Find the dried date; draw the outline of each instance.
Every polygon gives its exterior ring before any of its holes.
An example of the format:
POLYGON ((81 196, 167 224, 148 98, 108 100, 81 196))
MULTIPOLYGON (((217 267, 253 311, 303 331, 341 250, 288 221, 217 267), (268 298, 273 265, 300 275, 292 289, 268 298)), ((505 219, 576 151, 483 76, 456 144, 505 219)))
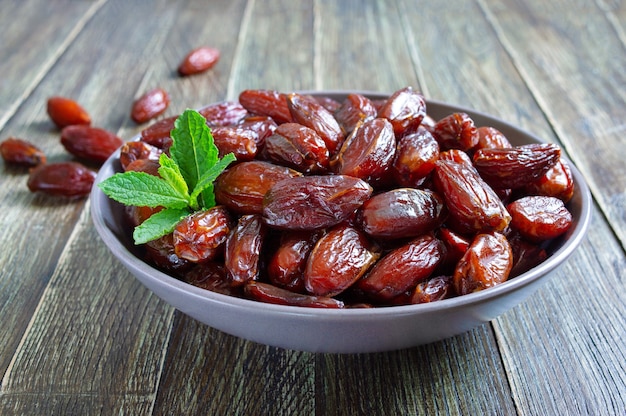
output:
POLYGON ((511 227, 516 230, 525 238, 531 241, 539 242, 555 238, 566 232, 572 224, 573 220, 572 216, 561 199, 555 197, 541 196, 525 196, 509 204, 507 208, 512 217, 511 223, 511 227))
POLYGON ((77 162, 60 162, 49 164, 41 164, 31 170, 27 183, 28 188, 32 192, 40 192, 51 195, 68 197, 73 198, 83 197, 89 194, 95 179, 96 173, 77 162))
POLYGON ((512 251, 509 243, 505 236, 499 233, 484 233, 477 235, 464 255, 459 261, 453 275, 453 283, 455 291, 458 295, 464 295, 489 288, 501 283, 507 280, 512 266, 513 260, 512 251))
POLYGON ((255 160, 248 162, 239 163, 228 169, 218 177, 214 186, 216 202, 238 213, 247 214, 260 214, 263 210, 263 199, 268 190, 278 182, 293 177, 302 176, 302 174, 289 168, 272 164, 267 162, 255 160))
POLYGON ((457 231, 470 234, 478 232, 495 231, 504 231, 512 218, 498 196, 489 185, 484 182, 476 170, 464 163, 458 163, 448 160, 440 160, 436 163, 434 179, 436 187, 444 198, 450 214, 449 221, 450 226, 457 231))
POLYGON ((331 164, 337 173, 356 177, 369 182, 381 179, 391 166, 395 153, 396 142, 392 124, 385 118, 376 118, 365 122, 356 127, 350 136, 346 139, 337 155, 333 159, 331 164))
POLYGON ((492 187, 498 189, 517 189, 537 180, 559 161, 560 155, 560 148, 553 144, 530 144, 509 148, 487 148, 476 151, 473 157, 473 163, 483 179, 492 187))
POLYGON ((415 133, 405 135, 397 140, 396 152, 392 170, 394 178, 399 185, 410 187, 416 187, 422 184, 424 180, 433 170, 440 153, 439 144, 428 130, 420 126, 415 133))
POLYGON ((46 157, 43 151, 41 150, 33 144, 25 140, 13 137, 9 137, 0 143, 0 153, 5 162, 7 163, 31 167, 46 163, 46 157))
POLYGON ((257 89, 253 90, 245 90, 240 93, 239 98, 239 102, 246 110, 252 114, 271 117, 276 123, 280 124, 293 121, 293 119, 287 103, 287 99, 286 95, 274 90, 257 89))
POLYGON ((70 125, 91 125, 91 118, 87 111, 82 106, 72 99, 58 96, 54 96, 49 98, 47 102, 47 112, 50 118, 59 129, 70 125))
POLYGON ((152 119, 165 112, 169 105, 170 101, 169 95, 163 88, 156 88, 147 92, 134 101, 131 110, 131 119, 139 124, 144 123, 152 119))
POLYGON ((344 134, 333 114, 318 102, 309 98, 296 93, 292 93, 287 96, 287 105, 294 122, 301 124, 314 130, 321 138, 325 143, 328 150, 332 155, 344 139, 344 134))
POLYGON ((80 158, 99 163, 106 161, 123 143, 122 139, 116 135, 104 129, 81 125, 72 125, 64 128, 61 132, 61 143, 68 152, 80 158))
POLYGON ((346 134, 350 134, 358 124, 372 119, 376 117, 378 112, 374 106, 370 99, 360 94, 352 93, 347 96, 346 98, 335 111, 334 114, 335 118, 344 132, 346 134))
POLYGON ((270 226, 281 229, 300 230, 312 230, 325 228, 333 226, 345 220, 368 199, 372 192, 372 188, 366 182, 354 177, 343 175, 297 177, 288 179, 279 182, 272 186, 265 196, 263 202, 263 219, 270 226))
POLYGON ((329 164, 329 153, 325 143, 314 130, 297 123, 284 123, 277 127, 273 135, 267 138, 265 144, 265 154, 272 161, 288 166, 305 173, 326 171, 329 164))
POLYGON ((191 262, 196 263, 214 259, 223 249, 222 244, 226 241, 231 229, 231 217, 227 210, 222 206, 218 205, 210 209, 196 212, 186 217, 177 224, 173 232, 173 242, 176 255, 181 258, 191 262))
POLYGON ((313 296, 305 294, 298 294, 285 289, 280 288, 267 283, 257 282, 251 282, 244 286, 245 293, 251 298, 261 302, 284 305, 315 308, 324 308, 337 309, 346 307, 343 302, 330 297, 318 296, 313 296))
POLYGON ((186 76, 200 73, 206 71, 216 65, 220 57, 220 53, 219 49, 203 46, 194 49, 187 54, 178 66, 178 73, 182 76, 186 76))
POLYGON ((259 275, 261 255, 261 251, 266 230, 260 216, 255 214, 241 216, 237 224, 227 238, 225 243, 224 264, 230 278, 235 286, 240 286, 248 282, 258 279, 259 275))
POLYGON ((375 301, 387 302, 413 288, 420 282, 431 275, 445 254, 443 244, 430 233, 417 238, 406 244, 390 252, 380 259, 364 277, 357 282, 355 286, 357 290, 375 301))
POLYGON ((372 237, 387 239, 416 237, 426 233, 432 231, 442 223, 445 213, 443 199, 432 191, 412 188, 400 188, 380 193, 367 200, 360 209, 357 218, 358 226, 372 237))
POLYGON ((449 115, 437 121, 433 129, 433 135, 440 145, 442 150, 457 149, 468 151, 477 145, 479 140, 478 132, 473 120, 468 114, 462 112, 458 112, 449 115))
POLYGON ((391 122, 395 135, 399 137, 414 131, 419 127, 426 113, 426 104, 422 95, 414 90, 410 87, 406 87, 393 93, 379 110, 378 117, 387 119, 391 122))
POLYGON ((330 230, 318 240, 308 258, 304 274, 305 287, 309 293, 319 296, 334 296, 344 291, 362 276, 376 261, 380 255, 375 246, 368 240, 364 234, 355 228, 347 225, 338 225, 330 230))

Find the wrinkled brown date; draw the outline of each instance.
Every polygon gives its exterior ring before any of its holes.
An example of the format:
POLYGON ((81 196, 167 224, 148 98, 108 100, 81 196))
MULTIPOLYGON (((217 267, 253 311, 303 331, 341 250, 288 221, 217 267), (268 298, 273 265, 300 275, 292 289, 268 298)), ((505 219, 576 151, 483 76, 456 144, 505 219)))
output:
POLYGON ((231 217, 227 210, 222 206, 219 205, 204 211, 198 211, 186 217, 177 224, 173 232, 173 243, 175 248, 175 252, 178 257, 196 263, 207 260, 211 260, 217 256, 222 248, 221 246, 226 240, 231 229, 231 217))
POLYGON ((226 126, 222 127, 213 127, 212 132, 214 143, 219 151, 219 158, 229 153, 233 153, 238 161, 249 161, 254 159, 257 154, 258 150, 257 144, 259 139, 257 133, 252 130, 243 128, 236 126, 226 126))
POLYGON ((445 212, 443 201, 438 195, 431 191, 412 188, 399 188, 394 190, 380 193, 367 200, 360 209, 357 218, 359 226, 369 235, 375 238, 382 238, 386 239, 416 237, 422 234, 432 231, 442 223, 445 212))
POLYGON ((257 90, 245 90, 240 93, 239 97, 239 101, 246 110, 252 114, 271 117, 276 123, 280 124, 293 121, 293 119, 287 103, 286 95, 277 91, 273 90, 255 89, 257 90))
POLYGON ((451 297, 453 292, 452 283, 452 276, 438 276, 419 283, 414 290, 411 296, 411 303, 414 304, 428 303, 444 299, 451 297))
POLYGON ((265 195, 274 184, 283 180, 301 175, 301 173, 286 167, 275 165, 267 162, 255 160, 254 161, 239 163, 228 169, 218 177, 214 185, 215 195, 217 203, 225 205, 228 208, 238 213, 249 214, 262 213, 263 207, 263 199, 265 195))
POLYGON ((343 175, 319 176, 297 177, 281 181, 272 186, 265 196, 263 202, 263 219, 269 225, 280 229, 301 230, 314 230, 333 226, 347 219, 372 194, 372 187, 365 182, 357 178, 343 175))
POLYGON ((387 119, 377 118, 365 122, 356 127, 343 144, 339 152, 331 163, 335 171, 340 174, 353 176, 369 182, 381 178, 391 165, 395 154, 396 141, 392 125, 387 119))
POLYGON ((120 150, 120 163, 124 170, 128 170, 128 166, 133 162, 140 159, 145 159, 158 161, 161 154, 163 153, 162 150, 145 142, 139 141, 132 141, 123 144, 120 150))
POLYGON ((331 112, 318 102, 307 97, 294 93, 287 95, 287 104, 293 121, 315 130, 324 142, 330 153, 333 154, 343 141, 344 135, 337 121, 334 117, 331 112))
POLYGON ((378 258, 379 254, 377 250, 362 232, 353 227, 341 224, 333 228, 318 240, 307 261, 304 273, 304 283, 308 292, 318 296, 334 296, 344 291, 360 278, 378 258))
POLYGON ((0 153, 5 162, 25 166, 36 166, 46 162, 46 157, 44 153, 32 143, 18 138, 10 137, 0 143, 0 153))
POLYGON ((346 307, 343 302, 330 297, 308 295, 295 293, 288 290, 277 287, 267 283, 257 282, 250 282, 244 288, 245 293, 252 298, 258 301, 269 303, 284 305, 317 308, 324 308, 337 309, 346 307))
POLYGON ((303 273, 310 253, 321 234, 314 232, 286 232, 282 234, 280 243, 267 265, 267 272, 270 282, 277 286, 296 292, 303 292, 305 289, 303 277, 303 273))
POLYGON ((433 129, 433 134, 435 138, 439 143, 442 150, 455 149, 459 149, 464 151, 468 151, 478 144, 479 138, 478 132, 474 122, 468 114, 464 113, 453 113, 437 121, 433 129))
POLYGON ((81 197, 88 195, 94 182, 96 173, 77 162, 60 162, 49 164, 41 164, 31 170, 27 183, 28 188, 32 192, 42 192, 50 195, 70 197, 70 198, 81 197))
POLYGON ((396 153, 392 171, 396 182, 401 186, 416 187, 422 184, 427 175, 431 173, 440 154, 439 146, 437 142, 429 131, 423 127, 419 127, 415 133, 405 135, 397 140, 396 153))
POLYGON ((389 301, 415 287, 418 283, 431 275, 443 257, 444 251, 443 243, 430 234, 425 234, 394 250, 382 257, 363 278, 356 283, 356 289, 370 298, 377 301, 389 301))
POLYGON ((225 243, 224 263, 227 271, 235 286, 239 286, 258 278, 261 255, 261 250, 266 230, 260 216, 255 214, 241 216, 237 224, 228 237, 225 243))
POLYGON ((538 179, 557 163, 560 157, 560 148, 553 144, 529 144, 511 148, 481 149, 476 152, 473 157, 473 162, 481 177, 493 188, 504 189, 513 189, 520 188, 538 179))
POLYGON ((84 125, 72 125, 64 128, 61 132, 61 142, 67 151, 75 156, 91 161, 99 163, 106 161, 123 143, 122 139, 107 130, 84 125))
POLYGON ((562 200, 566 203, 571 199, 574 193, 574 180, 568 162, 562 158, 541 177, 535 181, 526 185, 525 190, 528 194, 535 195, 539 195, 556 197, 562 200))
POLYGON ((410 87, 406 87, 393 93, 386 101, 378 113, 378 117, 387 119, 391 122, 395 135, 399 137, 414 131, 419 127, 426 113, 426 104, 422 95, 414 90, 410 87))
POLYGON ((273 135, 267 138, 265 142, 265 153, 268 158, 276 163, 291 167, 297 170, 305 173, 312 172, 322 172, 328 169, 329 161, 329 153, 325 143, 314 130, 297 123, 284 123, 277 127, 273 135))
POLYGON ((511 248, 509 243, 505 236, 499 233, 486 233, 477 235, 464 255, 458 263, 453 276, 453 283, 455 291, 458 295, 463 295, 489 288, 506 281, 512 268, 513 258, 511 248))
POLYGON ((443 196, 451 218, 450 225, 461 233, 473 233, 487 231, 503 231, 507 226, 512 218, 496 193, 483 181, 476 170, 463 163, 458 163, 447 160, 439 160, 436 165, 434 179, 437 188, 443 196))
POLYGON ((222 127, 236 124, 248 116, 248 112, 241 103, 232 101, 221 102, 213 104, 200 108, 198 111, 206 120, 207 125, 211 127, 222 127))
POLYGON ((511 227, 519 232, 519 233, 530 241, 539 242, 555 238, 566 232, 572 224, 572 216, 565 206, 562 200, 554 197, 540 196, 527 196, 510 203, 507 207, 512 216, 511 227))
POLYGON ((372 102, 366 97, 360 94, 349 94, 344 101, 340 105, 338 109, 334 112, 334 116, 345 133, 349 135, 359 123, 367 121, 376 117, 377 111, 372 102))

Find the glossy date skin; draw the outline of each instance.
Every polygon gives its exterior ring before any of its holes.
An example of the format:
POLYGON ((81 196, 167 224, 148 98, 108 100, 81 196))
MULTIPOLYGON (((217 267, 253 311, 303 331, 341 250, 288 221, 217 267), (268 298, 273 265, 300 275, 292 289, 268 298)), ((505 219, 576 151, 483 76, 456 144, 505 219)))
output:
POLYGON ((458 263, 453 276, 453 283, 455 291, 458 295, 464 295, 489 288, 501 283, 507 280, 513 264, 513 257, 511 248, 509 242, 503 234, 497 233, 488 233, 486 234, 479 234, 475 237, 467 251, 458 263))
POLYGON ((360 209, 357 217, 357 221, 361 229, 374 238, 390 239, 415 237, 432 231, 442 223, 445 212, 443 200, 435 193, 431 191, 412 188, 401 188, 380 193, 366 201, 360 209))
POLYGON ((313 230, 331 227, 345 220, 368 199, 374 189, 365 182, 355 177, 342 175, 314 176, 297 177, 281 181, 272 186, 266 194, 263 201, 263 220, 270 226, 281 229, 300 230, 313 230))
POLYGON ((340 225, 335 227, 318 240, 308 259, 304 273, 304 283, 308 292, 318 296, 335 296, 347 289, 363 275, 376 261, 380 255, 377 249, 362 232, 348 225, 340 225))
MULTIPOLYGON (((270 90, 248 90, 241 93, 239 101, 208 106, 203 109, 221 154, 230 146, 239 146, 246 151, 215 182, 216 201, 230 215, 229 228, 214 234, 221 236, 203 247, 209 234, 191 232, 202 228, 200 222, 187 227, 187 252, 177 248, 171 235, 147 244, 145 249, 159 267, 192 284, 221 293, 282 305, 331 308, 387 306, 433 302, 490 288, 529 269, 547 257, 548 241, 567 231, 569 213, 563 203, 573 194, 573 181, 559 150, 551 145, 512 146, 502 132, 487 126, 475 126, 468 114, 456 113, 436 121, 422 110, 423 97, 409 88, 400 90, 387 99, 373 101, 355 93, 340 101, 295 93, 285 94, 270 90), (539 196, 552 199, 539 204, 539 196)), ((162 137, 174 123, 167 119, 143 130, 141 143, 124 150, 128 168, 155 171, 156 155, 167 151, 168 143, 162 137)), ((136 209, 130 213, 135 224, 152 215, 150 210, 136 209)))

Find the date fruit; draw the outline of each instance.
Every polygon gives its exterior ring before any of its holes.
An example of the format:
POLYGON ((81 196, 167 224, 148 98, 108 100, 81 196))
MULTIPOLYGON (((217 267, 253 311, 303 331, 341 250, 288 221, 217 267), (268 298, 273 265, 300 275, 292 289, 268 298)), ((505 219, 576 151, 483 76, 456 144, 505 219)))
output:
POLYGON ((301 124, 314 130, 321 138, 332 155, 344 140, 344 134, 333 114, 317 101, 296 93, 292 93, 287 96, 287 105, 294 122, 301 124))
POLYGON ((391 122, 395 135, 399 137, 405 134, 413 132, 419 127, 426 113, 426 104, 422 94, 415 91, 410 87, 406 87, 393 93, 384 104, 378 113, 378 117, 387 119, 391 122))
POLYGON ((123 143, 122 139, 110 132, 104 129, 82 125, 72 125, 64 128, 61 132, 61 143, 68 152, 77 157, 97 163, 101 163, 107 160, 123 143))
POLYGON ((276 123, 280 124, 293 121, 287 102, 286 95, 274 90, 257 89, 255 90, 245 90, 240 93, 239 97, 239 101, 246 110, 252 114, 271 117, 276 123))
POLYGON ((460 112, 451 114, 439 120, 435 125, 433 131, 433 135, 440 145, 442 150, 457 149, 468 151, 477 145, 479 140, 478 132, 474 122, 468 114, 460 112))
POLYGON ((415 237, 432 231, 442 223, 445 212, 443 200, 438 195, 431 191, 412 188, 400 188, 380 193, 367 200, 360 209, 357 216, 359 227, 372 237, 386 239, 415 237))
POLYGON ((443 196, 450 215, 450 226, 458 232, 471 234, 476 232, 497 231, 504 231, 512 218, 498 196, 488 184, 483 181, 476 170, 464 163, 458 163, 448 160, 440 160, 436 163, 434 179, 436 187, 443 196))
POLYGON ((397 140, 395 159, 393 163, 392 171, 394 178, 399 185, 409 187, 416 187, 422 184, 424 180, 433 170, 440 154, 439 144, 428 130, 420 126, 415 133, 405 135, 397 140))
POLYGON ((314 230, 333 226, 347 219, 368 199, 373 190, 366 182, 354 177, 344 175, 314 176, 297 177, 281 181, 272 186, 265 196, 263 202, 263 219, 269 225, 279 229, 302 230, 314 230))
POLYGON ((239 286, 251 281, 256 280, 259 276, 262 245, 266 231, 260 216, 255 214, 250 214, 241 216, 237 224, 228 236, 225 243, 224 264, 231 280, 235 286, 239 286))
POLYGON ((7 163, 31 167, 46 163, 46 157, 44 153, 33 144, 25 140, 13 137, 9 137, 0 143, 0 153, 5 162, 7 163))
POLYGON ((265 155, 271 160, 275 162, 295 169, 304 173, 317 172, 321 172, 327 170, 329 163, 329 153, 325 143, 314 130, 297 123, 284 123, 277 127, 273 135, 267 138, 265 142, 265 155))
POLYGON ((512 267, 513 259, 511 247, 505 236, 499 233, 486 233, 477 235, 464 255, 458 263, 453 276, 453 284, 455 291, 458 295, 463 295, 486 289, 501 283, 507 280, 512 267))
POLYGON ((72 99, 58 96, 54 96, 49 98, 47 102, 47 112, 50 118, 59 129, 70 125, 91 125, 91 118, 87 111, 82 106, 72 99))
POLYGON ((334 296, 344 291, 360 278, 376 261, 380 255, 376 248, 363 233, 353 227, 344 224, 334 227, 318 240, 307 261, 304 276, 305 287, 309 293, 319 296, 334 296))
POLYGON ((562 200, 555 197, 541 196, 527 196, 510 203, 507 207, 512 216, 511 227, 516 230, 525 238, 534 242, 539 242, 555 238, 566 232, 572 224, 572 216, 565 206, 562 200))
POLYGON ((283 180, 294 177, 302 176, 302 174, 289 168, 272 164, 267 162, 255 160, 248 162, 239 163, 228 169, 217 178, 214 187, 216 202, 238 213, 247 214, 260 214, 263 210, 263 200, 265 195, 273 185, 283 180))
POLYGON ((318 296, 313 296, 305 294, 300 294, 265 283, 253 281, 247 284, 244 288, 245 293, 250 297, 258 301, 268 303, 293 306, 316 308, 323 308, 338 309, 346 307, 343 302, 330 297, 318 296))
POLYGON ((219 60, 220 56, 220 51, 215 48, 205 46, 194 49, 188 53, 178 66, 178 73, 182 76, 186 76, 203 72, 215 66, 219 60))
POLYGON ((169 95, 163 88, 156 88, 147 92, 137 99, 134 102, 131 109, 131 116, 132 120, 139 124, 144 123, 156 117, 165 112, 169 105, 170 101, 169 95))
POLYGON ((75 198, 82 197, 88 195, 94 182, 96 175, 94 172, 78 162, 60 162, 49 164, 41 164, 31 170, 27 183, 28 188, 32 192, 40 192, 51 195, 75 198))
POLYGON ((360 94, 352 93, 347 96, 345 100, 341 103, 334 113, 336 119, 345 134, 350 134, 358 124, 372 119, 376 117, 378 112, 374 106, 370 99, 360 94))
POLYGON ((222 244, 225 242, 231 229, 231 217, 227 210, 222 206, 218 206, 202 211, 198 211, 186 217, 177 224, 173 232, 173 241, 176 255, 181 258, 196 263, 214 259, 220 252, 222 244))
POLYGON ((312 232, 284 232, 281 237, 278 247, 269 260, 267 267, 267 272, 270 282, 277 286, 296 292, 303 292, 305 288, 304 286, 303 273, 310 253, 320 236, 320 233, 312 232))
POLYGON ((445 254, 443 244, 431 234, 425 234, 390 252, 380 259, 365 276, 356 283, 356 290, 377 301, 389 301, 414 288, 417 284, 431 275, 445 254))
POLYGON ((473 163, 483 179, 492 187, 498 189, 517 189, 537 180, 560 160, 560 148, 553 144, 529 144, 511 148, 499 149, 481 149, 475 152, 473 158, 473 163))
POLYGON ((396 141, 392 125, 386 118, 376 118, 365 122, 356 127, 343 144, 339 152, 331 163, 335 171, 340 174, 353 176, 369 182, 382 178, 391 165, 395 154, 396 141))

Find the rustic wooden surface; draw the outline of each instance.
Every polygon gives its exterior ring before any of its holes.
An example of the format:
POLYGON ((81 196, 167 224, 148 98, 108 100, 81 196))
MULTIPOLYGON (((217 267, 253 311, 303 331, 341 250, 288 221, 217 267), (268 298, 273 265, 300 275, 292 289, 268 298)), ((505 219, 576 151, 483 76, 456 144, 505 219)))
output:
POLYGON ((0 140, 13 135, 35 141, 53 161, 68 159, 44 110, 47 96, 72 96, 90 111, 96 124, 129 138, 141 129, 128 118, 131 101, 151 87, 162 86, 173 96, 168 115, 225 98, 234 98, 244 88, 305 89, 354 89, 390 92, 410 84, 430 98, 478 109, 504 119, 562 146, 587 179, 595 201, 592 224, 581 247, 536 296, 486 325, 452 339, 398 352, 352 355, 314 354, 277 349, 247 342, 213 330, 176 311, 145 289, 108 253, 91 224, 88 200, 69 202, 29 193, 25 185, 26 171, 0 163, 0 375, 0 415, 17 414, 217 414, 352 415, 359 414, 626 415, 626 253, 626 3, 618 0, 451 0, 444 3, 401 0, 378 1, 204 0, 165 1, 96 0, 0 0, 0 140), (221 62, 207 74, 181 79, 174 70, 185 52, 204 43, 222 50, 221 62))

